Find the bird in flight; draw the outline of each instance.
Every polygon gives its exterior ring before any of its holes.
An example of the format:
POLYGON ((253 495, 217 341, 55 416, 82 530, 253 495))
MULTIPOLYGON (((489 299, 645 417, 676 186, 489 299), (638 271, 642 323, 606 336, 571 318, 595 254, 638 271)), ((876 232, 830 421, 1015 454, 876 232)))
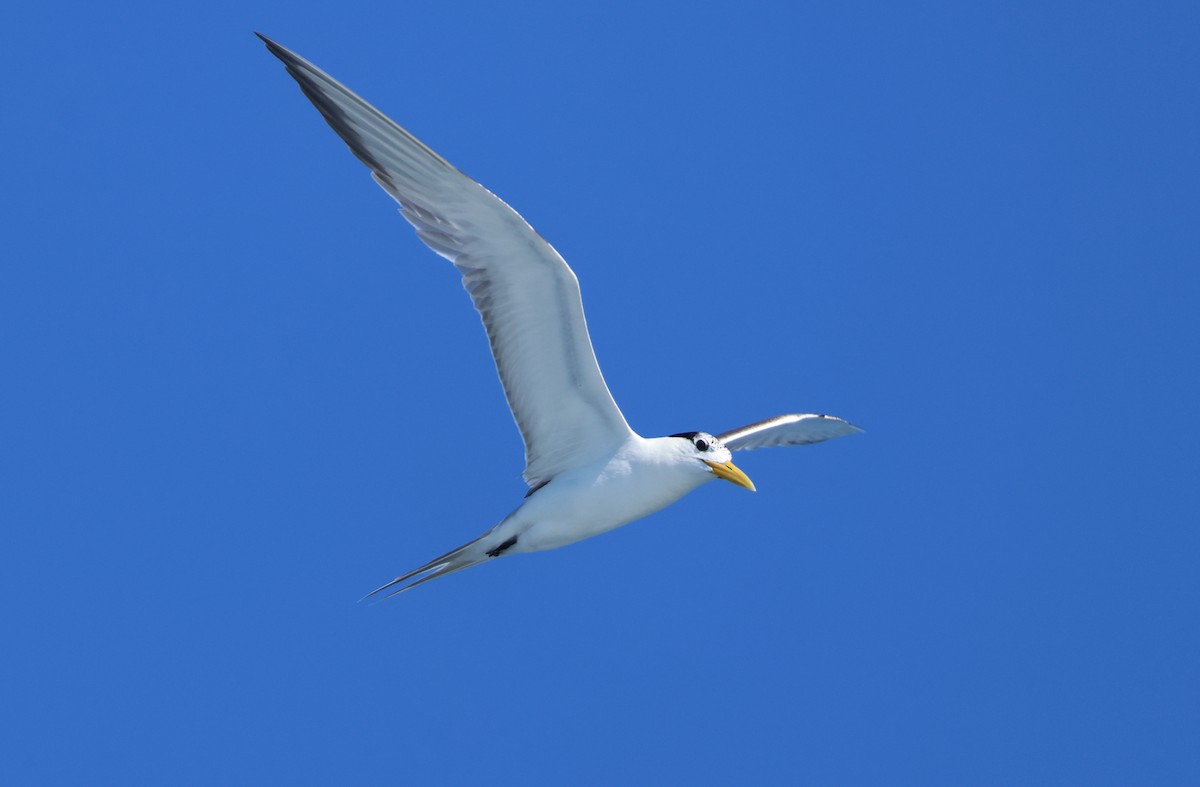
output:
POLYGON ((400 211, 424 243, 456 266, 484 326, 504 392, 525 446, 527 492, 521 505, 481 536, 386 583, 367 596, 392 591, 384 597, 502 556, 553 549, 598 535, 658 511, 711 480, 721 479, 755 492, 754 484, 731 460, 731 451, 815 443, 862 431, 841 418, 817 414, 785 414, 717 434, 699 431, 645 439, 630 428, 602 378, 587 331, 577 277, 556 250, 509 206, 354 93, 297 54, 258 34, 357 158, 369 168, 375 181, 400 204, 400 211))

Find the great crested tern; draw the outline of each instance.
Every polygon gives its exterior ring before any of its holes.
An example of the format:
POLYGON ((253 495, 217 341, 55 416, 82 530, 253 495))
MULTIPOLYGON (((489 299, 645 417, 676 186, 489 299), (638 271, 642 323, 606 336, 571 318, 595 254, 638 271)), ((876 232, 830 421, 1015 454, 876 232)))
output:
POLYGON ((631 430, 604 382, 588 336, 577 278, 560 255, 509 206, 354 93, 303 58, 258 33, 350 150, 369 168, 375 181, 400 204, 400 212, 429 247, 455 265, 484 325, 504 392, 525 446, 527 494, 522 504, 480 537, 388 582, 368 595, 374 595, 412 580, 387 596, 501 556, 553 549, 597 535, 656 512, 716 477, 755 491, 752 481, 731 462, 731 451, 814 443, 862 431, 841 418, 815 414, 782 415, 715 435, 699 431, 645 439, 631 430))

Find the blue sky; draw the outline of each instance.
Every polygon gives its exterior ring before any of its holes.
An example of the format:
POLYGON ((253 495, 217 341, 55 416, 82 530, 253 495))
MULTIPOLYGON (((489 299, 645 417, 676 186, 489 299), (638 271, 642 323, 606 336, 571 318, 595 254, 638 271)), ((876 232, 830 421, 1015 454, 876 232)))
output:
POLYGON ((1193 784, 1200 780, 1200 661, 1197 502, 1197 12, 1193 3, 642 4, 347 3, 70 4, 14 5, 1 12, 6 93, 0 314, 1 410, 0 578, 8 674, 0 701, 4 783, 889 784, 1193 784), (786 411, 834 412, 868 433, 815 447, 739 455, 759 493, 713 484, 643 522, 556 552, 497 561, 375 606, 356 603, 365 591, 488 528, 521 500, 521 450, 476 318, 452 268, 425 249, 251 31, 260 30, 330 71, 518 209, 577 270, 601 367, 630 424, 643 434, 721 430, 786 411))

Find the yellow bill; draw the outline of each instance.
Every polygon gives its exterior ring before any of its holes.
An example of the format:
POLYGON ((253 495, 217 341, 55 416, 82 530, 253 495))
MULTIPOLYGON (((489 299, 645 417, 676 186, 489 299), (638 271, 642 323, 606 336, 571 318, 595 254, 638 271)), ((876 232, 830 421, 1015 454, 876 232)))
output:
POLYGON ((754 484, 746 474, 731 462, 723 463, 717 463, 706 460, 702 460, 710 467, 715 475, 722 479, 743 487, 751 491, 756 491, 754 484))

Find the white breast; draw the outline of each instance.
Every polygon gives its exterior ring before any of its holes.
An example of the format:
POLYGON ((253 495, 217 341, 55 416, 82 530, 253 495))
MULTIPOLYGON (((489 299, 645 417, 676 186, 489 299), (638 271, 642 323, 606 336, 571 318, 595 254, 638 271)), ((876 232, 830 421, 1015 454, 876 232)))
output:
POLYGON ((692 459, 682 459, 678 451, 664 450, 663 438, 649 440, 635 436, 611 457, 561 474, 531 496, 501 527, 519 536, 512 552, 531 552, 557 548, 614 529, 669 505, 714 477, 702 464, 692 459))

